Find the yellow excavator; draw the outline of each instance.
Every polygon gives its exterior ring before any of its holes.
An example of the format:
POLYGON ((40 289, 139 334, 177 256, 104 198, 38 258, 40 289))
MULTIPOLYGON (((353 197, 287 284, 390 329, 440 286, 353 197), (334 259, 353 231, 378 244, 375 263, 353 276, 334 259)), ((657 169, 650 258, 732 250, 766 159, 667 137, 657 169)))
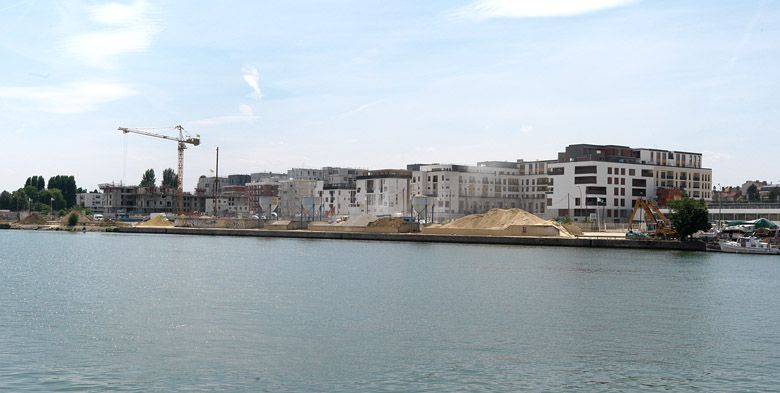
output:
POLYGON ((637 225, 637 231, 634 230, 634 222, 637 216, 640 211, 644 213, 644 220, 647 227, 647 231, 649 235, 658 239, 676 239, 678 235, 672 226, 668 218, 663 214, 655 203, 644 199, 637 199, 630 217, 628 229, 627 238, 639 238, 643 237, 637 225))

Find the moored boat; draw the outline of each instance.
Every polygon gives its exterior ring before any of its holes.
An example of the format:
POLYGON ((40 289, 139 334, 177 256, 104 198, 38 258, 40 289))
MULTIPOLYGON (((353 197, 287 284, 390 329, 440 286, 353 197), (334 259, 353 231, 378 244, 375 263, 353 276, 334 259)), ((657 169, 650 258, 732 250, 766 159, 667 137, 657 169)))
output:
POLYGON ((723 240, 719 242, 721 251, 731 253, 757 254, 774 255, 780 255, 780 249, 770 247, 769 243, 761 241, 758 237, 751 236, 749 237, 743 237, 733 241, 727 240, 723 240))

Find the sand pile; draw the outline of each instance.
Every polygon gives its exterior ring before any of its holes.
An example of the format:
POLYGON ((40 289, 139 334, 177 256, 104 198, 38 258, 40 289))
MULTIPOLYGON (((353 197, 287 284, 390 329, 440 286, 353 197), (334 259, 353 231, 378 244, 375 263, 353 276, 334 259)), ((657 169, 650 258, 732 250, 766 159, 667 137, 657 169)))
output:
POLYGON ((578 225, 574 223, 566 223, 568 224, 563 224, 563 227, 571 234, 576 236, 580 236, 583 235, 583 231, 581 227, 578 225))
POLYGON ((45 225, 48 223, 47 220, 42 217, 38 214, 34 212, 28 216, 24 219, 20 221, 20 224, 25 225, 45 225))
POLYGON ((158 215, 148 220, 138 224, 137 226, 144 227, 172 227, 175 225, 166 218, 166 217, 162 215, 158 215))
POLYGON ((484 214, 477 214, 466 216, 441 226, 443 228, 474 229, 504 229, 511 225, 550 225, 553 223, 521 209, 492 209, 484 214))
POLYGON ((368 214, 362 214, 350 216, 347 220, 342 220, 340 219, 330 225, 344 226, 357 227, 368 227, 372 223, 378 220, 378 217, 368 214))
POLYGON ((398 218, 380 218, 376 220, 369 223, 367 227, 378 228, 393 228, 397 229, 406 222, 402 219, 398 218))
POLYGON ((408 224, 402 218, 384 217, 380 218, 374 215, 369 214, 351 215, 347 220, 339 219, 331 224, 323 222, 313 222, 308 224, 308 229, 316 231, 351 232, 382 233, 396 233, 417 232, 419 227, 416 225, 408 224))
POLYGON ((522 236, 553 236, 574 237, 562 225, 556 222, 543 219, 522 209, 496 209, 489 210, 486 214, 477 214, 466 216, 443 225, 431 225, 424 228, 423 233, 442 234, 487 235, 522 236))
POLYGON ((72 213, 76 213, 77 214, 79 218, 78 219, 77 225, 82 225, 89 224, 93 222, 93 220, 87 216, 82 214, 78 211, 74 210, 65 214, 61 219, 60 221, 63 226, 67 226, 69 217, 72 213))

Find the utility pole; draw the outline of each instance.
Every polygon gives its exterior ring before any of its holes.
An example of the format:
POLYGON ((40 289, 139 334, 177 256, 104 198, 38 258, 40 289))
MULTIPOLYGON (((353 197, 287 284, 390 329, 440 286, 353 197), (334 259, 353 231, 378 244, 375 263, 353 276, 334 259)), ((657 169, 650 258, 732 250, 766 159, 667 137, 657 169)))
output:
POLYGON ((213 214, 216 218, 218 215, 218 205, 219 201, 218 197, 219 183, 219 146, 216 149, 216 158, 214 190, 212 194, 214 198, 214 206, 213 208, 214 212, 213 214))

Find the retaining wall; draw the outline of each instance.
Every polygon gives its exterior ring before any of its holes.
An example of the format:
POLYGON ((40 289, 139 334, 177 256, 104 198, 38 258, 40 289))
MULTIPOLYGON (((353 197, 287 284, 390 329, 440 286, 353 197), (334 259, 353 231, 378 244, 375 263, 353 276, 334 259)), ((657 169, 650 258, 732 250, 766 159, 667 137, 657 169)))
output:
POLYGON ((176 227, 195 228, 216 228, 239 229, 255 229, 263 227, 263 223, 261 220, 249 219, 225 218, 217 218, 217 219, 186 217, 180 217, 175 220, 174 224, 176 227))
POLYGON ((437 243, 484 244, 523 245, 578 247, 672 250, 695 251, 706 251, 705 244, 700 242, 686 242, 655 240, 595 239, 543 237, 485 236, 459 235, 443 235, 412 233, 377 233, 355 232, 332 232, 305 230, 283 231, 270 231, 266 230, 210 228, 211 229, 193 228, 161 227, 117 227, 109 231, 121 233, 175 234, 190 235, 213 235, 318 239, 349 240, 394 241, 428 242, 437 243))

